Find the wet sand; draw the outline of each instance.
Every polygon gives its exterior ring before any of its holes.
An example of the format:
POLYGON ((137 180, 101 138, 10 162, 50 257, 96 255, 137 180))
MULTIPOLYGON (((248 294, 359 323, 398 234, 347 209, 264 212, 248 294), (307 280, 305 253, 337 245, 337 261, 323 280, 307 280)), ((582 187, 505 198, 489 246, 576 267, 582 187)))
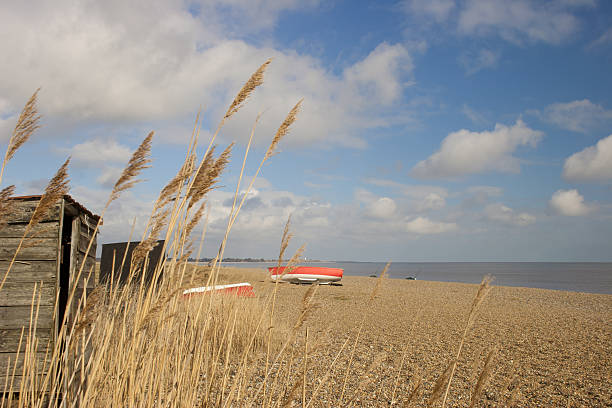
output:
MULTIPOLYGON (((513 406, 528 407, 612 407, 612 295, 605 295, 511 287, 499 287, 494 285, 482 304, 464 345, 450 389, 448 406, 469 406, 471 395, 488 353, 493 347, 498 350, 494 360, 491 378, 476 406, 501 407, 514 400, 513 406)), ((307 322, 310 340, 315 347, 309 359, 309 374, 315 384, 323 375, 348 335, 351 346, 360 323, 364 319, 363 329, 354 360, 354 373, 350 377, 347 394, 350 400, 361 381, 364 390, 356 394, 352 406, 389 406, 397 377, 398 381, 395 399, 401 407, 413 390, 418 378, 423 378, 423 384, 412 406, 427 406, 436 380, 453 359, 457 351, 477 285, 392 279, 384 280, 377 298, 368 306, 367 301, 377 279, 362 277, 344 277, 341 286, 319 286, 316 295, 317 308, 307 322), (368 373, 368 369, 377 356, 381 363, 368 373), (398 373, 405 350, 405 361, 398 377, 398 373)), ((305 285, 279 284, 276 315, 286 325, 290 325, 299 313, 301 298, 309 287, 305 285)), ((326 387, 321 388, 315 406, 326 406, 337 399, 350 351, 350 345, 343 353, 326 387)), ((240 275, 249 277, 259 298, 263 298, 275 285, 266 280, 264 271, 243 271, 240 275)))

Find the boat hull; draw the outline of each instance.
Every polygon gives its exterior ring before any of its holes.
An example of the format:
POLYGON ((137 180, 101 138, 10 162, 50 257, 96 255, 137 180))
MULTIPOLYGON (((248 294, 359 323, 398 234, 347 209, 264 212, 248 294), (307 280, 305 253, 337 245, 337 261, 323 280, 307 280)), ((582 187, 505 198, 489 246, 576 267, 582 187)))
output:
POLYGON ((206 286, 193 288, 183 291, 183 297, 190 297, 196 295, 204 295, 213 293, 217 294, 232 295, 240 297, 255 297, 252 285, 249 283, 239 283, 235 284, 220 285, 210 286, 206 286))
POLYGON ((343 274, 343 269, 339 268, 333 268, 310 266, 298 266, 286 272, 286 267, 269 267, 270 276, 272 281, 280 280, 279 281, 295 283, 316 283, 323 284, 341 281, 343 274))

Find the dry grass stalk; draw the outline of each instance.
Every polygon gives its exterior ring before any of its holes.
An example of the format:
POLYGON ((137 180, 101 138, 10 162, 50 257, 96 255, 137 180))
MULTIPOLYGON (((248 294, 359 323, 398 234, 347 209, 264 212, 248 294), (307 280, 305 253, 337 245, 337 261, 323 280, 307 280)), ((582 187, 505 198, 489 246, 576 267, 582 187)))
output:
POLYGON ((445 388, 445 386, 450 380, 451 372, 456 363, 453 359, 436 381, 431 395, 428 401, 428 407, 431 407, 436 401, 440 399, 445 388))
POLYGON ((67 168, 70 161, 69 157, 58 170, 55 175, 48 184, 35 210, 27 227, 29 230, 41 221, 61 198, 69 192, 69 182, 67 168))
POLYGON ((214 152, 214 148, 211 149, 204 161, 204 165, 200 167, 189 190, 188 195, 189 203, 188 201, 187 211, 203 198, 208 192, 210 192, 217 183, 219 177, 225 168, 229 161, 234 143, 232 143, 224 150, 215 161, 212 157, 214 152))
POLYGON ((41 117, 38 113, 37 102, 37 98, 40 88, 38 88, 29 99, 26 103, 19 116, 18 120, 10 138, 0 172, 0 182, 2 181, 4 170, 6 165, 11 159, 19 148, 23 145, 40 126, 40 121, 41 117))
POLYGON ((293 236, 294 235, 290 232, 291 218, 290 214, 285 225, 282 236, 281 241, 277 266, 280 268, 283 258, 285 252, 293 236))
POLYGON ((361 396, 365 387, 372 383, 373 381, 372 375, 373 371, 377 369, 387 357, 387 353, 381 350, 375 357, 362 376, 360 380, 353 396, 349 401, 348 406, 353 406, 354 402, 361 396))
POLYGON ((477 310, 488 293, 490 289, 490 284, 492 281, 492 277, 487 275, 483 279, 473 300, 465 327, 452 368, 450 376, 443 399, 442 408, 445 406, 453 376, 468 332, 475 319, 477 310))
POLYGON ((480 398, 485 387, 491 375, 493 368, 493 363, 497 350, 495 347, 487 355, 483 369, 478 379, 475 387, 472 394, 470 405, 469 407, 472 408, 476 406, 476 404, 480 398))
POLYGON ((421 375, 417 375, 417 379, 413 389, 404 403, 404 407, 410 407, 414 401, 415 401, 421 390, 423 382, 423 379, 421 375))
POLYGON ((15 190, 15 186, 11 185, 0 190, 0 230, 6 225, 8 216, 12 213, 13 209, 13 203, 9 198, 14 195, 15 190))
MULTIPOLYGON (((337 404, 341 407, 346 389, 346 387, 352 366, 352 365, 356 351, 357 345, 362 332, 365 321, 366 315, 364 314, 360 322, 355 339, 349 360, 348 365, 346 369, 341 393, 337 404)), ((385 278, 391 263, 389 261, 385 266, 383 270, 377 280, 368 300, 368 306, 370 306, 378 294, 379 293, 382 282, 385 278)))
POLYGON ((292 125, 295 121, 300 110, 302 105, 303 99, 300 99, 288 114, 283 122, 278 129, 265 155, 264 160, 265 161, 275 153, 279 143, 288 133, 292 125))
POLYGON ((271 59, 268 59, 254 72, 246 83, 245 83, 236 96, 224 116, 224 120, 228 119, 234 114, 243 106, 245 102, 254 90, 263 83, 264 75, 265 71, 270 63, 271 63, 271 59))
POLYGON ((151 163, 150 154, 152 139, 155 132, 151 131, 133 154, 113 188, 108 200, 106 207, 113 201, 120 197, 121 193, 131 188, 141 180, 135 179, 144 168, 149 168, 151 163))

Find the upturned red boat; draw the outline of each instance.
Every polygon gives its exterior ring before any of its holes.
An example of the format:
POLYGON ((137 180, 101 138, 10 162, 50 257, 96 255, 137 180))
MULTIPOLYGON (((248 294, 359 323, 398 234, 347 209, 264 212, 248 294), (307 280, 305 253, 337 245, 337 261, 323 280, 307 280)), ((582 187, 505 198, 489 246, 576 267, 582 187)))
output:
POLYGON ((343 275, 343 269, 339 268, 335 268, 312 266, 297 266, 287 270, 286 267, 269 267, 270 274, 273 281, 277 280, 294 283, 312 283, 327 284, 340 281, 343 275))
POLYGON ((209 294, 214 292, 214 293, 234 295, 240 297, 255 297, 252 285, 249 283, 235 283, 237 284, 232 284, 209 286, 198 287, 189 289, 183 291, 183 296, 187 297, 195 295, 209 294))

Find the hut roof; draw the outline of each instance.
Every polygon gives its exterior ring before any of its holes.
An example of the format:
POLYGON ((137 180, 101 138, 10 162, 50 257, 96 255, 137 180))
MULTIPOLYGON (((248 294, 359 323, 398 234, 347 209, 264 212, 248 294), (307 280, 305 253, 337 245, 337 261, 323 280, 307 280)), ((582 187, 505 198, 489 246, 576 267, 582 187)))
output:
MULTIPOLYGON (((96 220, 96 223, 100 218, 100 216, 93 213, 69 195, 64 195, 63 198, 69 203, 74 205, 81 211, 85 213, 96 220)), ((22 201, 39 200, 43 196, 41 195, 27 195, 23 196, 14 196, 9 199, 22 201)))

